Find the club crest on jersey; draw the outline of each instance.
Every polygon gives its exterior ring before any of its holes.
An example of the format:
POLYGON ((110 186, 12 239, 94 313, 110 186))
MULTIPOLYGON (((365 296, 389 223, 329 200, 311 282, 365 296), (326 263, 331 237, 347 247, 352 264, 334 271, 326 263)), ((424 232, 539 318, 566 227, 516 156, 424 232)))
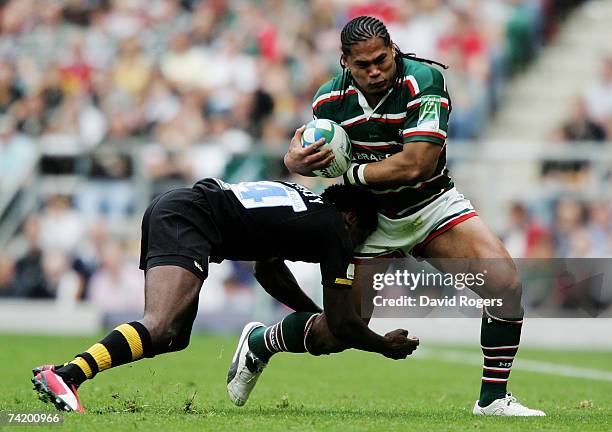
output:
POLYGON ((419 117, 417 123, 418 130, 424 130, 435 131, 439 130, 440 117, 441 97, 429 95, 430 96, 422 96, 421 99, 419 117))

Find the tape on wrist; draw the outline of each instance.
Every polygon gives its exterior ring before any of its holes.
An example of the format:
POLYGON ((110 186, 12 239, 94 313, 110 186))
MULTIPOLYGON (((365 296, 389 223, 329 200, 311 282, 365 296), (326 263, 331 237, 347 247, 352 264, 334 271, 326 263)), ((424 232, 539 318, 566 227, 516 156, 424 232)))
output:
POLYGON ((356 180, 362 185, 367 185, 367 183, 365 179, 365 172, 366 164, 360 164, 358 167, 356 175, 356 180))
POLYGON ((366 164, 360 164, 354 163, 349 166, 349 168, 346 173, 346 178, 350 184, 354 185, 363 186, 368 184, 365 180, 365 170, 366 164))

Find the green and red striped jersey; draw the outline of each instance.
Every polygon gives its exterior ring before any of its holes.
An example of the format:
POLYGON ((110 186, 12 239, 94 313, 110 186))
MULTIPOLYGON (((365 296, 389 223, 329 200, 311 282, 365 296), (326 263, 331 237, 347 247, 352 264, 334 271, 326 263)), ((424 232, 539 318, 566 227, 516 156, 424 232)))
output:
POLYGON ((443 75, 439 70, 423 63, 409 59, 403 59, 404 69, 401 86, 393 88, 375 108, 370 107, 361 91, 351 83, 342 90, 342 76, 338 75, 320 87, 313 100, 313 113, 315 118, 326 118, 334 121, 344 128, 352 142, 352 161, 358 163, 368 163, 382 160, 402 150, 403 146, 415 142, 425 141, 441 146, 441 152, 436 169, 431 178, 416 184, 399 184, 371 185, 365 186, 377 196, 381 213, 391 218, 401 218, 416 212, 454 186, 446 166, 446 144, 449 114, 451 110, 451 104, 443 75))

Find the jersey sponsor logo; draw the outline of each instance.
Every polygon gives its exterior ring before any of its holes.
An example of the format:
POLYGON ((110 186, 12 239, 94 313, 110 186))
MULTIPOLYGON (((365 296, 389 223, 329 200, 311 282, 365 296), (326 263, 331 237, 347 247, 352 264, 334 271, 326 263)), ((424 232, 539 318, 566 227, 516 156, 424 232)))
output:
POLYGON ((440 118, 441 96, 422 96, 421 101, 419 115, 417 126, 419 130, 428 131, 435 131, 439 130, 440 118))
POLYGON ((370 153, 354 152, 353 155, 353 159, 361 161, 365 160, 372 161, 380 161, 385 159, 392 155, 390 154, 378 155, 370 153))

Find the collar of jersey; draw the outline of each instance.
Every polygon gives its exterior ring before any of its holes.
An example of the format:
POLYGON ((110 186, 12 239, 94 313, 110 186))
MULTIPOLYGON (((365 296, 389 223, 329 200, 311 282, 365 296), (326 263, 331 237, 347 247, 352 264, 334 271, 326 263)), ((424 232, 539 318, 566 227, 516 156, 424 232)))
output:
POLYGON ((366 120, 369 120, 371 117, 377 110, 385 101, 389 96, 393 90, 393 87, 390 88, 387 93, 378 103, 374 108, 371 108, 367 100, 363 94, 360 89, 355 86, 355 89, 357 93, 358 98, 358 102, 363 111, 366 116, 366 120))

